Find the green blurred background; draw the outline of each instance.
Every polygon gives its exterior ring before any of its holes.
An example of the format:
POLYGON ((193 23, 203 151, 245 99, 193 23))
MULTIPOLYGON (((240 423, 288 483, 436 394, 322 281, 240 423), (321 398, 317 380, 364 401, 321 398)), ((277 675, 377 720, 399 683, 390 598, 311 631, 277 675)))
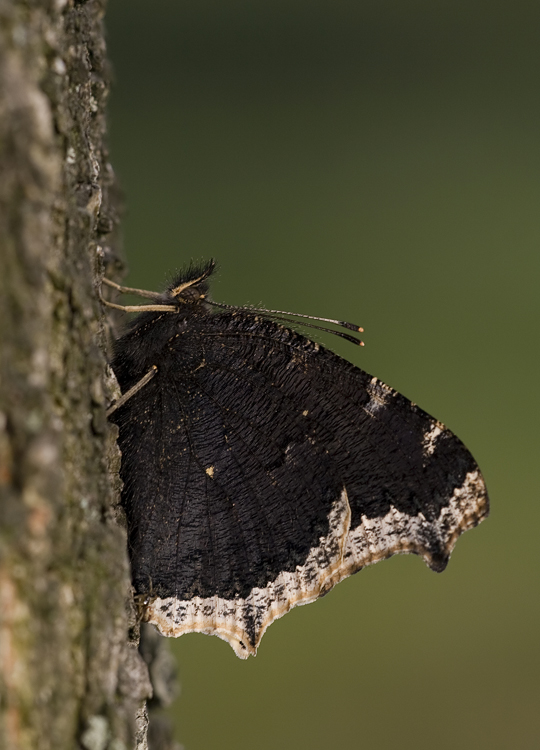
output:
POLYGON ((271 750, 341 748, 536 749, 540 748, 539 454, 540 90, 539 1, 409 0, 110 0, 107 17, 108 43, 116 78, 110 109, 112 159, 126 196, 125 243, 131 284, 157 290, 189 259, 215 256, 221 264, 213 298, 235 304, 250 303, 351 320, 365 326, 365 349, 323 338, 332 348, 399 390, 455 430, 475 455, 486 477, 492 501, 492 517, 460 540, 445 574, 432 574, 417 557, 396 557, 343 582, 325 599, 292 612, 268 630, 256 659, 240 662, 225 642, 194 633, 174 642, 183 692, 171 711, 185 750, 271 750))

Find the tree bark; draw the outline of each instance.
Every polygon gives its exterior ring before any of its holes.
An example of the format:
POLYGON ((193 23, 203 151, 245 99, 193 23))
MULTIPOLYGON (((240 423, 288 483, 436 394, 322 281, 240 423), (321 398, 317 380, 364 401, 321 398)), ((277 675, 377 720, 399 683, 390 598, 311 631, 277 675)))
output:
POLYGON ((0 0, 0 746, 5 750, 120 750, 146 746, 145 700, 151 692, 147 668, 137 652, 138 624, 132 602, 123 515, 118 505, 118 454, 114 430, 106 421, 105 408, 115 395, 115 382, 106 360, 106 337, 96 288, 105 265, 116 268, 114 178, 104 143, 106 100, 109 86, 102 25, 105 0, 0 0))

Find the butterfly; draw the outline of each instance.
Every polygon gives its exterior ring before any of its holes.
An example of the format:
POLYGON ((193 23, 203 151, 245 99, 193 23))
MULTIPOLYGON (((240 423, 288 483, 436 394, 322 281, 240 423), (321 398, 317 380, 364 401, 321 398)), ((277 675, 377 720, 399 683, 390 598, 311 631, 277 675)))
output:
MULTIPOLYGON (((285 313, 224 305, 211 301, 208 282, 216 266, 213 261, 184 269, 163 294, 124 287, 104 279, 110 288, 143 296, 151 302, 138 306, 107 305, 139 314, 116 342, 112 366, 123 395, 109 410, 110 419, 118 426, 123 486, 122 501, 126 513, 134 590, 145 606, 144 618, 170 637, 198 631, 226 639, 241 659, 255 653, 267 626, 294 607, 312 602, 361 568, 398 553, 416 553, 435 571, 443 571, 459 535, 485 518, 490 508, 484 480, 470 452, 450 430, 385 384, 295 330, 285 313)), ((363 330, 347 322, 310 318, 357 332, 363 330)), ((332 331, 356 343, 362 343, 350 333, 332 331)))

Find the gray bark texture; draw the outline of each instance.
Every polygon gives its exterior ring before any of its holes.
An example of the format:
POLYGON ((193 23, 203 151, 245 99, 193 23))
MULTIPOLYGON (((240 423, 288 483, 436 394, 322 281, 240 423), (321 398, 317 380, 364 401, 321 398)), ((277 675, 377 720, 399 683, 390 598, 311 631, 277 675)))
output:
POLYGON ((138 651, 139 628, 132 597, 123 516, 119 506, 118 453, 115 430, 106 422, 105 408, 116 395, 116 382, 107 364, 103 315, 96 289, 106 266, 110 276, 121 271, 115 248, 114 178, 104 143, 108 72, 102 25, 105 0, 0 0, 0 747, 4 750, 123 750, 146 747, 147 714, 144 702, 152 693, 147 666, 138 651))

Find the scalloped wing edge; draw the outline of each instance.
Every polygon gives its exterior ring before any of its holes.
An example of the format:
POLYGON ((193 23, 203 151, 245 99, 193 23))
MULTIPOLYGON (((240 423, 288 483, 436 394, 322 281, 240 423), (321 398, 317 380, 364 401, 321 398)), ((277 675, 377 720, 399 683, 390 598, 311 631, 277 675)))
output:
POLYGON ((453 495, 436 520, 430 523, 422 514, 411 516, 392 508, 384 517, 369 519, 365 516, 356 528, 350 529, 351 512, 345 487, 332 506, 329 516, 329 534, 320 538, 318 546, 311 549, 304 564, 291 572, 284 572, 263 588, 254 588, 247 598, 225 599, 217 596, 207 598, 195 597, 190 600, 180 600, 175 597, 153 598, 146 607, 144 619, 153 624, 165 636, 177 637, 189 632, 198 632, 216 636, 228 642, 239 658, 245 659, 255 654, 267 627, 295 607, 311 603, 330 591, 337 583, 369 565, 397 554, 415 553, 421 556, 429 567, 437 571, 443 570, 460 535, 481 522, 489 512, 487 493, 481 472, 477 469, 467 474, 462 485, 454 490, 453 495))

